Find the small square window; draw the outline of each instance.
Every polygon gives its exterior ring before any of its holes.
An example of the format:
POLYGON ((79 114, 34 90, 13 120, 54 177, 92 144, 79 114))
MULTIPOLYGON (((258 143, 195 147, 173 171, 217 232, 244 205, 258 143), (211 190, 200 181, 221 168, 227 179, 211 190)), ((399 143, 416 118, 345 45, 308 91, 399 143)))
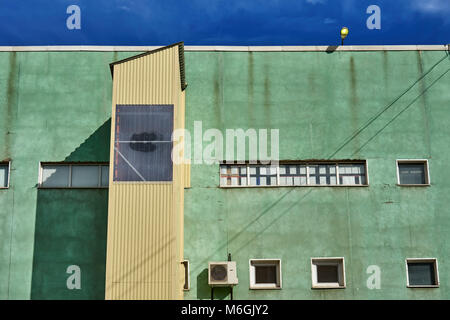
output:
POLYGON ((319 265, 321 264, 317 265, 317 282, 320 283, 335 283, 339 282, 338 267, 338 265, 319 265))
POLYGON ((9 163, 5 162, 4 163, 0 163, 0 189, 4 189, 9 188, 9 163))
POLYGON ((250 265, 250 289, 281 289, 281 259, 251 259, 249 263, 250 265))
POLYGON ((311 258, 312 282, 312 288, 320 288, 324 289, 329 288, 345 288, 345 273, 344 258, 311 258))
POLYGON ((429 185, 429 181, 428 160, 397 160, 398 182, 399 185, 411 185, 415 186, 420 185, 429 185))
POLYGON ((437 260, 433 258, 428 258, 422 259, 419 258, 415 259, 406 259, 407 275, 407 287, 439 287, 439 282, 437 260))
POLYGON ((276 265, 270 265, 266 266, 256 266, 255 269, 255 283, 257 284, 270 283, 276 283, 277 281, 277 269, 276 265))

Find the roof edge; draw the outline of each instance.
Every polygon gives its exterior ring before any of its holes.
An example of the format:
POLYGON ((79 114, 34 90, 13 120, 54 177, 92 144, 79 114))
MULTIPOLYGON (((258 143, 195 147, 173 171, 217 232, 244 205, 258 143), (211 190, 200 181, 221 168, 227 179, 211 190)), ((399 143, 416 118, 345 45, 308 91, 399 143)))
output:
POLYGON ((115 65, 127 62, 133 60, 162 51, 173 47, 178 46, 178 50, 180 70, 180 81, 182 92, 187 86, 185 79, 184 52, 184 42, 178 42, 167 46, 159 47, 155 49, 136 55, 120 60, 113 62, 109 64, 110 68, 111 76, 114 77, 114 67, 115 65))
MULTIPOLYGON (((205 51, 216 52, 307 52, 362 51, 450 51, 450 43, 443 45, 376 45, 334 46, 206 46, 184 46, 184 51, 193 52, 201 52, 205 51)), ((145 53, 181 44, 184 42, 180 42, 167 46, 0 46, 0 52, 51 52, 55 51, 80 52, 115 52, 140 52, 145 51, 145 53)))

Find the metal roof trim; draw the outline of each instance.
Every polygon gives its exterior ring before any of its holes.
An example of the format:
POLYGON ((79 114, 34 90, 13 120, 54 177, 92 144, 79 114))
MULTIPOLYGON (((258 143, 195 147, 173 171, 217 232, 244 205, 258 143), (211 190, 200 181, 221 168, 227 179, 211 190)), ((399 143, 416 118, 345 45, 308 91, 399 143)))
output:
POLYGON ((145 56, 164 50, 177 46, 179 47, 179 53, 180 75, 180 80, 182 91, 187 87, 186 81, 185 81, 184 48, 184 43, 182 42, 178 42, 176 43, 162 47, 157 47, 154 49, 150 51, 146 52, 133 56, 117 61, 110 63, 110 69, 112 77, 114 77, 114 66, 118 64, 124 63, 133 60, 138 59, 145 56))
POLYGON ((103 52, 141 52, 145 51, 147 53, 177 45, 183 44, 184 51, 191 52, 211 51, 212 52, 218 51, 229 52, 315 52, 344 51, 450 51, 450 44, 440 45, 381 45, 329 46, 184 46, 183 42, 179 42, 169 46, 0 46, 0 52, 51 52, 56 51, 90 52, 94 51, 103 52))

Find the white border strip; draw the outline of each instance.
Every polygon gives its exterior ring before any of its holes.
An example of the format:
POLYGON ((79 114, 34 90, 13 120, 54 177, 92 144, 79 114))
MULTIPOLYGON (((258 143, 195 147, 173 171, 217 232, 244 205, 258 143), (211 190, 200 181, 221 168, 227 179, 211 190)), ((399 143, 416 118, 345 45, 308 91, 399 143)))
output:
MULTIPOLYGON (((217 52, 311 52, 354 51, 450 51, 450 44, 445 45, 393 45, 355 46, 185 46, 185 51, 196 52, 208 51, 217 52)), ((141 52, 151 51, 165 46, 0 46, 0 52, 12 52, 57 51, 68 51, 81 52, 85 51, 116 52, 141 52)))

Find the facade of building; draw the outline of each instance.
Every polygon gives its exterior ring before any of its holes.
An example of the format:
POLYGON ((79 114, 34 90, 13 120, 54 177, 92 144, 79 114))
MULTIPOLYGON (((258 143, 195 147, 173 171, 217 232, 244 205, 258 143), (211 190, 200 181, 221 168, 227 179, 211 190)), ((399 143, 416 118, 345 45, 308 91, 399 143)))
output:
MULTIPOLYGON (((143 53, 150 48, 50 48, 2 48, 0 57, 0 299, 211 299, 211 288, 208 284, 208 262, 227 261, 229 253, 236 264, 238 283, 233 289, 233 299, 450 299, 450 257, 448 208, 450 172, 445 169, 449 156, 450 55, 447 46, 367 47, 184 47, 181 43, 143 53), (227 129, 270 130, 279 129, 279 163, 270 167, 249 160, 262 160, 246 156, 243 164, 218 163, 231 158, 216 155, 219 162, 205 163, 205 149, 213 141, 204 134, 211 128, 225 134, 227 129), (171 131, 184 128, 191 133, 191 164, 170 162, 171 131)), ((230 299, 229 287, 214 288, 214 299, 230 299)))

